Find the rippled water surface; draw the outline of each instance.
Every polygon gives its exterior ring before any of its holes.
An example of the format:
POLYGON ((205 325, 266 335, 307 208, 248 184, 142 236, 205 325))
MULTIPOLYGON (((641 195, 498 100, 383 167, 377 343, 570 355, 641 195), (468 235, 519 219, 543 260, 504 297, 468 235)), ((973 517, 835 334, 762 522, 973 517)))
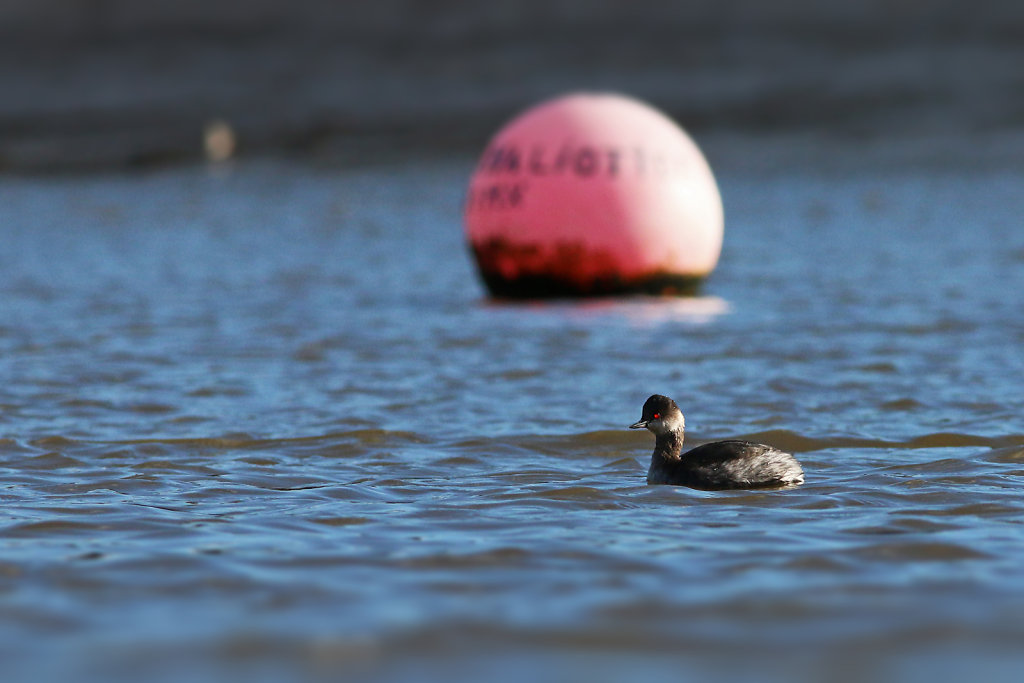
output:
POLYGON ((749 677, 753 680, 1018 680, 1024 659, 1024 174, 1000 169, 911 168, 844 174, 795 169, 766 174, 717 167, 728 219, 722 263, 698 299, 506 305, 486 301, 462 242, 460 204, 470 164, 425 162, 352 171, 252 162, 233 168, 186 168, 139 175, 0 180, 0 670, 5 681, 338 680, 665 680, 749 677), (789 492, 709 492, 643 484, 652 436, 626 430, 654 391, 676 397, 687 416, 689 440, 748 437, 793 450, 805 465, 807 484, 789 492))

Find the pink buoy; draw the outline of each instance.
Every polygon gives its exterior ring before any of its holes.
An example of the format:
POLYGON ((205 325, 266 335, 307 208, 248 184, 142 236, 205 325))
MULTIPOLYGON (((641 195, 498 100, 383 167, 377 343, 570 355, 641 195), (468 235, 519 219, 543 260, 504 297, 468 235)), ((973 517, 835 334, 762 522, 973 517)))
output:
POLYGON ((667 116, 638 100, 616 94, 572 94, 536 105, 507 124, 490 141, 470 182, 465 211, 466 232, 481 275, 490 292, 497 297, 547 297, 605 295, 626 293, 689 294, 714 269, 720 254, 723 235, 723 213, 720 195, 708 164, 691 138, 667 116))

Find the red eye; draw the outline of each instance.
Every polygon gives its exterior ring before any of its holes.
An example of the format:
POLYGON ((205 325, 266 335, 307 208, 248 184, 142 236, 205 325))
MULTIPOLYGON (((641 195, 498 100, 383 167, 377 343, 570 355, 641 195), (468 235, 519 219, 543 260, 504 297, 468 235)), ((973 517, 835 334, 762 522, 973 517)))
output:
POLYGON ((654 419, 659 419, 660 417, 660 413, 654 413, 653 418, 654 419))

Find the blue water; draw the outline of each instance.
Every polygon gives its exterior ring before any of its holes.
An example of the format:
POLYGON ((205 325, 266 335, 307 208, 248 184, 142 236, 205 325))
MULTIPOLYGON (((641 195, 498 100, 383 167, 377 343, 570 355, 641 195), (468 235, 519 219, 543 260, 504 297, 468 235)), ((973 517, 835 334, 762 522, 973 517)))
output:
POLYGON ((698 298, 499 304, 486 300, 463 241, 459 212, 472 160, 414 162, 348 170, 270 161, 89 177, 0 179, 0 667, 4 680, 566 680, 680 679, 836 680, 1017 679, 1024 636, 1024 399, 1024 197, 1021 174, 1013 169, 900 164, 869 172, 788 167, 772 173, 716 165, 726 211, 726 245, 719 267, 698 298), (643 484, 652 437, 625 429, 652 392, 673 395, 686 414, 690 442, 740 436, 793 450, 808 473, 805 486, 781 492, 703 492, 643 484))

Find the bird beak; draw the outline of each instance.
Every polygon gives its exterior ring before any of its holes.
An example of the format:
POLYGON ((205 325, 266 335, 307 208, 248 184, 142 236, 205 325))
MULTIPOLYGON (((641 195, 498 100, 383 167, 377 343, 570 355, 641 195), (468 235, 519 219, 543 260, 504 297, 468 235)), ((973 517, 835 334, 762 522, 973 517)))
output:
POLYGON ((629 426, 630 429, 636 429, 647 428, 648 422, 644 420, 641 420, 629 426))

